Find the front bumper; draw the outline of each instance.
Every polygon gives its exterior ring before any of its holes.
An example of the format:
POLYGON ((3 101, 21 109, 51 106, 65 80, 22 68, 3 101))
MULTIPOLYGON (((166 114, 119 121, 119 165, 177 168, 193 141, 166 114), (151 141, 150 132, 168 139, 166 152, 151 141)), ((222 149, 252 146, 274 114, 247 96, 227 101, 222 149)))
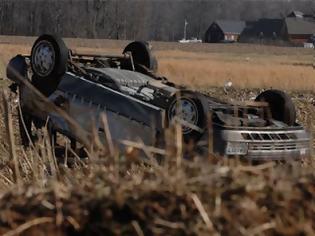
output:
POLYGON ((248 152, 246 158, 253 160, 289 160, 289 159, 293 160, 297 160, 305 158, 310 157, 310 145, 309 141, 300 141, 294 142, 286 142, 264 143, 250 143, 248 146, 248 152))
POLYGON ((218 126, 214 128, 213 148, 215 153, 218 153, 223 156, 238 156, 250 160, 299 160, 305 158, 310 157, 311 151, 310 138, 308 133, 301 127, 294 127, 286 129, 273 129, 269 128, 263 129, 242 129, 226 128, 218 126), (227 148, 230 144, 243 146, 246 145, 246 152, 236 153, 227 152, 227 148))

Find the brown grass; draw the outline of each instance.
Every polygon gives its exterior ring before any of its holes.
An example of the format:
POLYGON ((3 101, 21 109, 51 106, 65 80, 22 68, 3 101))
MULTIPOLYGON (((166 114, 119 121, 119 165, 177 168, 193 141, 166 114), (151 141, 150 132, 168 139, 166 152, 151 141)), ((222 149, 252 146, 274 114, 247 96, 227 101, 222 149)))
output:
MULTIPOLYGON (((62 156, 56 156, 47 139, 45 130, 35 146, 25 150, 19 145, 18 130, 16 122, 16 106, 13 102, 16 97, 12 96, 8 101, 0 104, 0 111, 3 116, 0 120, 0 227, 0 234, 8 236, 17 235, 199 235, 315 235, 315 229, 315 190, 314 164, 311 158, 305 162, 283 163, 266 163, 253 166, 235 159, 226 159, 206 155, 201 157, 196 153, 190 153, 190 160, 183 159, 181 145, 174 139, 168 141, 170 150, 163 150, 163 163, 159 166, 154 159, 140 159, 138 149, 130 147, 118 155, 106 145, 90 154, 88 161, 81 161, 68 151, 62 156)), ((248 53, 242 53, 238 46, 215 46, 225 50, 224 52, 212 52, 218 50, 206 45, 196 46, 179 46, 182 50, 170 51, 168 47, 175 44, 155 44, 159 49, 156 54, 160 60, 160 73, 169 75, 171 80, 191 85, 202 86, 222 85, 228 78, 241 87, 284 86, 291 89, 313 89, 310 79, 315 71, 281 63, 291 63, 297 61, 309 62, 311 57, 307 52, 294 49, 278 49, 280 55, 263 53, 263 48, 248 46, 248 53), (308 86, 301 86, 299 81, 294 81, 292 74, 299 75, 308 86), (204 50, 204 52, 190 52, 193 50, 204 50)), ((1 72, 4 77, 6 61, 15 54, 29 51, 29 45, 20 45, 0 44, 1 72)), ((299 119, 303 121, 310 115, 314 114, 313 96, 308 94, 301 98, 299 94, 296 98, 299 119)), ((249 92, 235 90, 233 96, 238 99, 251 97, 249 92)), ((96 50, 83 44, 79 49, 87 51, 96 50)), ((111 47, 108 52, 120 52, 116 47, 111 47)))
MULTIPOLYGON (((20 154, 16 158, 2 154, 0 173, 0 234, 5 236, 24 235, 149 235, 315 235, 314 222, 314 183, 315 177, 313 161, 278 164, 272 162, 253 166, 235 159, 224 159, 208 156, 201 158, 193 154, 189 161, 180 156, 180 161, 172 156, 165 155, 163 165, 158 165, 154 160, 142 159, 130 149, 125 152, 121 152, 118 158, 106 151, 106 147, 90 156, 88 162, 83 162, 69 155, 72 160, 70 169, 58 156, 58 163, 45 135, 34 147, 27 150, 15 145, 16 153, 20 154), (19 171, 15 171, 16 166, 19 171)), ((1 130, 15 121, 8 118, 6 125, 1 123, 1 130)), ((10 128, 4 134, 12 138, 14 134, 10 128)), ((0 110, 3 114, 5 110, 1 105, 0 110)), ((179 148, 174 141, 174 149, 179 148)), ((9 111, 6 117, 10 117, 9 111)))
MULTIPOLYGON (((190 86, 205 87, 215 86, 219 87, 224 85, 227 81, 231 81, 233 85, 239 88, 275 88, 289 90, 315 90, 315 85, 314 81, 315 77, 315 69, 311 66, 296 66, 297 61, 292 55, 291 57, 274 55, 269 56, 263 55, 235 55, 225 52, 213 54, 205 53, 196 53, 176 51, 160 51, 157 53, 159 60, 159 73, 166 76, 176 83, 182 83, 190 86)), ((311 65, 311 61, 303 63, 307 63, 311 65)), ((301 60, 308 60, 305 57, 301 60)))

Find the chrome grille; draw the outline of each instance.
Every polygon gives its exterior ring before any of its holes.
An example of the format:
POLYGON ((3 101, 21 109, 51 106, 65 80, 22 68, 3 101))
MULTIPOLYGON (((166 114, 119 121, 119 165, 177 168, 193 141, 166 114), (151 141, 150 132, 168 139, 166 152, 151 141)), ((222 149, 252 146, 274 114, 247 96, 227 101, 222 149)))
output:
POLYGON ((293 140, 297 140, 297 136, 293 133, 259 133, 252 132, 250 133, 243 133, 241 134, 245 141, 283 141, 293 140))
POLYGON ((309 147, 309 143, 307 142, 296 143, 290 142, 282 142, 278 143, 249 143, 248 150, 251 151, 284 151, 295 150, 308 149, 309 147))

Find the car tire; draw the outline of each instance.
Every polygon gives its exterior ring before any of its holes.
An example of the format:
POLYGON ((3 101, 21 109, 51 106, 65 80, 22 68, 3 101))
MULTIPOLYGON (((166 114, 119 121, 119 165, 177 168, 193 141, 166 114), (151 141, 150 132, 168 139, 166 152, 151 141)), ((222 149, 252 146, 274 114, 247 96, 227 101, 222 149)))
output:
POLYGON ((63 75, 67 69, 67 63, 68 59, 69 51, 62 39, 56 36, 46 34, 41 36, 37 39, 33 45, 30 58, 31 66, 33 73, 33 79, 32 79, 34 86, 38 88, 44 95, 49 96, 57 87, 63 75))
POLYGON ((295 106, 292 100, 289 95, 282 91, 278 90, 266 90, 257 96, 256 101, 261 101, 266 102, 270 105, 269 106, 271 112, 272 118, 276 120, 281 121, 290 126, 294 125, 296 121, 296 113, 295 106))
POLYGON ((25 79, 27 76, 27 64, 24 57, 21 55, 17 55, 11 59, 8 64, 6 70, 6 75, 9 79, 18 84, 21 84, 21 80, 25 79))
MULTIPOLYGON (((150 48, 150 44, 148 42, 140 41, 134 41, 126 46, 123 52, 124 54, 128 52, 131 52, 133 61, 135 66, 135 70, 142 73, 143 69, 141 66, 147 67, 146 68, 153 72, 156 72, 158 67, 157 61, 150 48)), ((126 60, 122 65, 122 68, 124 69, 133 70, 130 60, 126 60)))
POLYGON ((182 104, 186 103, 188 107, 188 111, 192 111, 192 114, 195 113, 194 115, 188 115, 188 119, 183 118, 183 120, 185 120, 201 129, 201 130, 188 129, 190 128, 188 127, 182 127, 183 131, 183 139, 185 143, 188 143, 192 141, 195 143, 198 142, 204 133, 206 126, 206 120, 204 110, 201 101, 195 96, 191 93, 184 93, 177 97, 175 95, 169 104, 167 111, 167 126, 169 126, 172 121, 172 120, 176 114, 176 108, 178 101, 182 101, 181 105, 182 104), (190 121, 188 121, 189 119, 190 117, 190 121))

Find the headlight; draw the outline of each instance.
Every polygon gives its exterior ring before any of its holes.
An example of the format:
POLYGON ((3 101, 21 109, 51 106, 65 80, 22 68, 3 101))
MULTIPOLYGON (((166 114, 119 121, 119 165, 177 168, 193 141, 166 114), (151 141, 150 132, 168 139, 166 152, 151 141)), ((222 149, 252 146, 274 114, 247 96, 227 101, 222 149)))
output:
POLYGON ((226 148, 225 150, 225 154, 228 155, 246 155, 248 151, 248 145, 247 143, 233 142, 227 142, 226 148))

